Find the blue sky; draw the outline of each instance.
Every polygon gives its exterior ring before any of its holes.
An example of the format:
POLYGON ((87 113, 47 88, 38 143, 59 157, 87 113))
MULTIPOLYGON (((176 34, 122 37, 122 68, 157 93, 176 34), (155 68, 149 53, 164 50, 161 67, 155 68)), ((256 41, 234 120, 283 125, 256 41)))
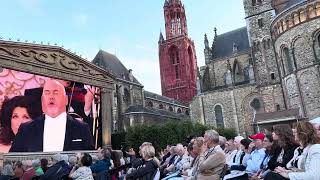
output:
MULTIPOLYGON (((128 69, 132 69, 135 77, 144 85, 146 90, 152 91, 156 93, 161 93, 159 64, 158 61, 158 40, 160 30, 164 31, 163 5, 164 0, 55 0, 11 0, 9 1, 3 1, 0 8, 0 15, 2 19, 0 31, 0 36, 7 40, 11 38, 14 40, 20 39, 22 42, 26 40, 53 44, 63 45, 65 49, 68 49, 92 60, 98 51, 102 49, 116 55, 128 69)), ((185 6, 187 17, 189 35, 195 42, 198 60, 198 66, 204 65, 203 48, 204 48, 203 41, 204 33, 207 33, 211 45, 214 33, 213 32, 214 27, 217 27, 219 34, 241 27, 245 26, 243 4, 242 0, 182 0, 185 6)))

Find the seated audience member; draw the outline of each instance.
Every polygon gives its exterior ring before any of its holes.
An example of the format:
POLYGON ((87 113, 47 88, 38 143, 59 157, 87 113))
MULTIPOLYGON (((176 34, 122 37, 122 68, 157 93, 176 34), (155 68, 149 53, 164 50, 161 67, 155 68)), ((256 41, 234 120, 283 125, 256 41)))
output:
POLYGON ((99 150, 97 155, 98 157, 98 161, 90 166, 92 173, 96 174, 109 169, 111 165, 110 161, 111 155, 110 151, 106 148, 104 148, 99 150))
POLYGON ((171 147, 171 145, 167 145, 165 151, 165 152, 162 157, 161 165, 162 165, 166 162, 167 158, 169 158, 171 155, 170 151, 171 147))
POLYGON ((9 180, 13 178, 14 176, 13 168, 12 165, 11 161, 5 161, 4 164, 0 178, 0 180, 9 180))
POLYGON ((23 170, 23 165, 21 161, 17 161, 15 164, 14 169, 14 178, 20 179, 23 175, 24 171, 23 170))
POLYGON ((265 134, 261 133, 259 133, 252 136, 249 136, 249 138, 253 139, 253 143, 250 144, 248 153, 251 153, 246 161, 246 171, 249 177, 250 177, 259 171, 261 165, 264 159, 266 152, 265 154, 265 150, 263 147, 263 141, 265 137, 265 134), (253 149, 254 147, 254 151, 253 149))
POLYGON ((225 149, 225 145, 227 141, 227 139, 225 137, 221 136, 219 136, 219 146, 224 150, 225 149))
POLYGON ((278 166, 285 167, 287 163, 291 160, 294 154, 294 150, 299 146, 296 142, 294 138, 292 130, 290 126, 286 124, 281 124, 277 125, 274 125, 273 128, 273 134, 272 132, 273 140, 281 147, 276 149, 276 151, 274 155, 270 160, 268 164, 269 169, 272 171, 278 166))
POLYGON ((260 170, 260 166, 262 163, 264 159, 266 152, 265 154, 265 150, 263 147, 263 141, 265 137, 265 134, 261 133, 257 133, 257 134, 248 137, 253 140, 253 143, 250 143, 250 144, 247 150, 245 150, 246 154, 243 160, 243 164, 246 168, 244 169, 246 170, 241 173, 238 173, 235 175, 227 179, 244 180, 245 180, 253 176, 260 170))
POLYGON ((48 160, 44 158, 40 160, 41 166, 42 169, 44 173, 48 170, 48 160))
POLYGON ((22 177, 23 180, 25 179, 28 180, 37 175, 36 174, 34 167, 32 165, 32 160, 24 160, 26 161, 22 161, 24 172, 23 176, 22 177))
POLYGON ((73 166, 77 164, 78 162, 78 160, 76 156, 75 155, 71 155, 70 157, 69 155, 68 163, 69 161, 69 166, 70 172, 72 170, 73 166))
POLYGON ((231 165, 230 170, 235 170, 244 171, 246 168, 245 164, 247 163, 245 161, 244 163, 244 158, 247 153, 247 157, 250 153, 249 152, 249 145, 250 145, 252 141, 248 139, 243 139, 239 138, 238 141, 236 138, 235 142, 238 142, 239 139, 241 139, 239 144, 239 148, 238 152, 235 157, 232 166, 231 165))
POLYGON ((196 179, 202 179, 204 180, 208 179, 213 180, 220 179, 220 175, 224 167, 225 161, 225 155, 223 151, 219 145, 219 135, 216 131, 212 130, 209 130, 205 132, 204 139, 204 144, 201 149, 201 151, 199 157, 199 165, 196 174, 196 179))
POLYGON ((182 144, 177 144, 176 147, 176 152, 178 156, 177 157, 173 164, 172 164, 168 167, 165 170, 166 174, 173 172, 182 171, 184 167, 190 167, 190 160, 189 155, 186 154, 185 149, 182 144))
MULTIPOLYGON (((135 151, 131 150, 133 151, 129 152, 130 157, 131 155, 130 162, 132 166, 132 168, 137 168, 143 165, 143 158, 140 158, 136 156, 135 151)), ((141 157, 141 151, 144 146, 148 146, 151 145, 152 147, 152 143, 148 142, 144 142, 139 148, 139 154, 141 157)))
POLYGON ((8 99, 3 102, 2 107, 0 107, 0 123, 1 127, 0 136, 0 152, 2 152, 7 153, 11 147, 12 142, 15 138, 19 128, 21 124, 32 120, 32 119, 37 117, 41 115, 41 113, 32 106, 33 100, 28 97, 24 96, 17 96, 10 99, 8 99))
POLYGON ((69 173, 69 168, 67 163, 63 160, 63 156, 60 154, 54 154, 52 158, 52 166, 48 168, 48 169, 44 175, 40 177, 42 178, 40 179, 60 179, 67 176, 69 173))
POLYGON ((310 121, 310 124, 311 122, 316 130, 316 134, 317 132, 318 137, 320 137, 320 117, 318 117, 310 121))
POLYGON ((172 164, 173 164, 176 159, 177 155, 178 156, 176 152, 176 146, 171 146, 170 151, 170 155, 162 165, 161 164, 160 170, 161 174, 164 174, 164 170, 172 164))
POLYGON ((193 157, 194 160, 193 161, 191 164, 191 168, 189 170, 183 171, 182 175, 186 178, 184 179, 195 179, 195 176, 198 169, 199 163, 199 157, 201 149, 204 144, 204 139, 203 137, 199 137, 195 139, 194 140, 192 143, 189 144, 192 144, 192 151, 190 153, 193 157))
POLYGON ((144 145, 141 149, 141 155, 144 161, 142 166, 141 166, 127 174, 125 177, 128 180, 132 179, 134 180, 139 179, 148 180, 152 180, 156 174, 160 163, 155 161, 155 150, 153 146, 149 144, 150 145, 144 145))
POLYGON ((281 167, 277 167, 274 172, 266 174, 265 180, 283 180, 287 179, 294 180, 320 180, 319 168, 320 170, 320 139, 317 135, 315 130, 310 122, 298 122, 296 128, 296 138, 301 146, 303 147, 303 151, 300 156, 301 157, 295 158, 288 162, 287 167, 288 169, 281 167))
POLYGON ((40 160, 38 159, 34 160, 32 160, 32 165, 35 170, 36 176, 40 176, 44 174, 44 173, 41 167, 40 160))
POLYGON ((92 158, 89 153, 84 153, 80 159, 78 164, 74 166, 69 175, 69 177, 75 180, 93 180, 92 172, 90 168, 90 166, 92 163, 92 158))
POLYGON ((226 143, 225 148, 226 164, 229 166, 231 166, 236 155, 238 151, 236 145, 235 147, 234 141, 233 139, 229 139, 226 143))
POLYGON ((268 166, 268 164, 269 160, 273 157, 278 146, 274 143, 273 138, 271 134, 267 134, 264 139, 263 144, 264 147, 266 151, 266 154, 261 164, 260 165, 260 169, 252 178, 251 176, 251 180, 260 179, 264 177, 270 170, 268 166))
POLYGON ((237 151, 233 159, 232 158, 232 163, 230 164, 229 165, 230 168, 232 165, 238 165, 242 164, 242 160, 245 154, 243 150, 242 152, 240 145, 241 147, 240 141, 245 138, 241 137, 243 136, 236 136, 234 139, 234 146, 237 151))

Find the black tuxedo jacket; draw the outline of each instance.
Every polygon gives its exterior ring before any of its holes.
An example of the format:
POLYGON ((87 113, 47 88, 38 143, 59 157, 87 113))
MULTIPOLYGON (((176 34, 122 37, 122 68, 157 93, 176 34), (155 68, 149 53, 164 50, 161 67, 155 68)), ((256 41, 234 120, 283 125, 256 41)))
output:
MULTIPOLYGON (((18 132, 12 144, 11 148, 9 152, 43 152, 43 141, 44 125, 45 117, 44 115, 31 121, 20 125, 18 132)), ((68 115, 67 114, 67 119, 65 137, 64 146, 63 151, 82 150, 94 150, 93 138, 88 125, 77 120, 68 115)), ((60 134, 61 132, 56 131, 60 134)))

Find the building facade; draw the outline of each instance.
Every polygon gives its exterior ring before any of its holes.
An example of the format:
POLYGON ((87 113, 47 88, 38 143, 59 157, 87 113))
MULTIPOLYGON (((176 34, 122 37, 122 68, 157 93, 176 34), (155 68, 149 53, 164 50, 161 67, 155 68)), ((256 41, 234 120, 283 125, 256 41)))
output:
POLYGON ((319 35, 320 29, 320 2, 316 0, 244 0, 246 27, 241 28, 219 35, 216 30, 211 48, 206 35, 204 40, 205 46, 204 52, 206 65, 200 68, 198 75, 198 94, 191 103, 191 116, 194 121, 205 123, 219 127, 235 128, 240 134, 247 134, 267 128, 276 123, 292 123, 300 119, 310 119, 320 116, 320 82, 319 65, 320 39, 319 35))
POLYGON ((129 127, 140 124, 152 124, 163 123, 170 120, 181 121, 186 120, 190 120, 189 115, 190 111, 188 106, 181 102, 176 100, 153 93, 144 90, 143 85, 135 78, 131 69, 127 69, 116 56, 107 52, 100 50, 95 57, 92 62, 94 64, 114 75, 114 86, 112 104, 111 111, 112 109, 112 131, 115 132, 125 130, 129 127))
POLYGON ((191 102, 192 98, 196 95, 196 53, 194 43, 188 36, 187 22, 186 17, 185 9, 183 5, 180 0, 165 0, 164 7, 165 29, 166 38, 163 37, 162 33, 160 33, 159 43, 159 57, 160 71, 161 81, 162 95, 168 97, 176 99, 187 103, 191 102))

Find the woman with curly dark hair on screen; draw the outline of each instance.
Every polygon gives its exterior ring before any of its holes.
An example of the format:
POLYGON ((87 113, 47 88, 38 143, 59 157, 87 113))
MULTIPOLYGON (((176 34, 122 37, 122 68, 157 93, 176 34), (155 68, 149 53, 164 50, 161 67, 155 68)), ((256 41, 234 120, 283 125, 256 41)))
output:
POLYGON ((10 99, 6 99, 3 103, 0 112, 0 152, 4 152, 4 153, 8 152, 11 146, 11 144, 15 137, 21 124, 30 121, 34 118, 41 115, 41 110, 37 109, 34 109, 32 105, 33 101, 30 97, 24 96, 17 96, 10 99))

